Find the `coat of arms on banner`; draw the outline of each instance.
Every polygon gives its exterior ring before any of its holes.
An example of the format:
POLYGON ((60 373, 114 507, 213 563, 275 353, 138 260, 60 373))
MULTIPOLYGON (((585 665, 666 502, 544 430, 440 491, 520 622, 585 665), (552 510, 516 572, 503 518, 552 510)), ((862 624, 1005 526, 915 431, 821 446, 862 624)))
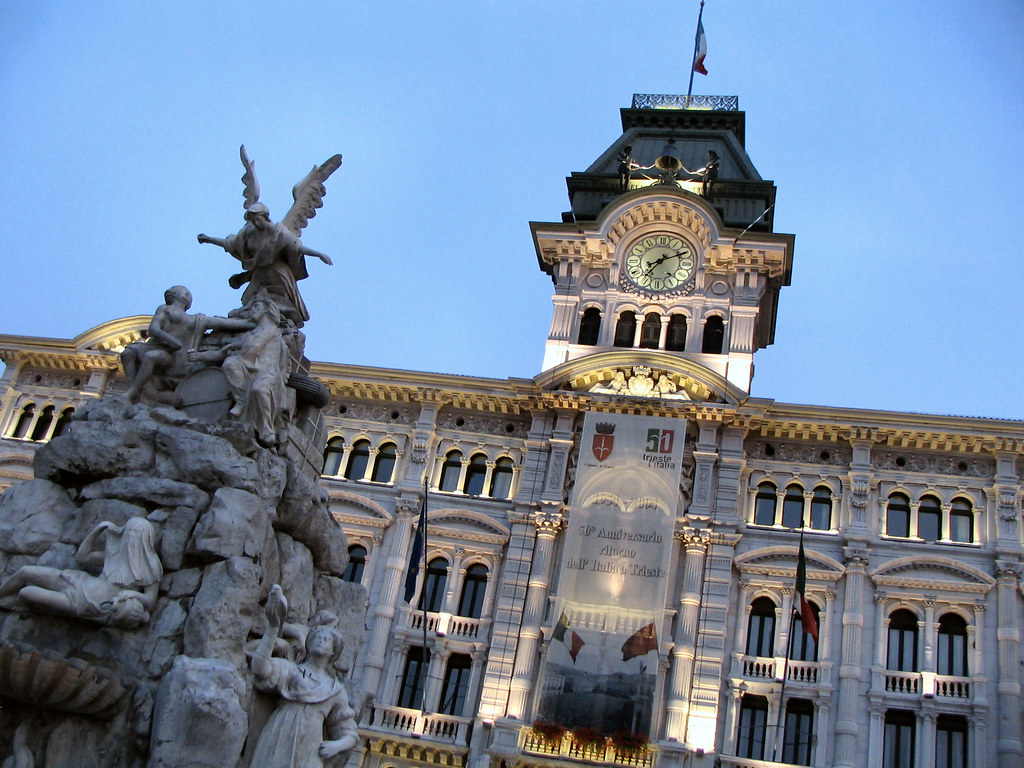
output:
POLYGON ((614 444, 614 436, 615 424, 605 423, 598 423, 595 428, 595 434, 593 438, 592 447, 593 454, 598 461, 602 462, 610 456, 612 452, 614 444))

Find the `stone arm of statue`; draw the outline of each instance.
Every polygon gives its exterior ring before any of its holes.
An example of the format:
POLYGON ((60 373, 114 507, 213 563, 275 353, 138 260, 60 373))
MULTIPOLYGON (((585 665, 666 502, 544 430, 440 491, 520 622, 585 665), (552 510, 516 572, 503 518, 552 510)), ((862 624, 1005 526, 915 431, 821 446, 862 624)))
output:
POLYGON ((357 745, 359 737, 354 712, 346 700, 339 703, 331 712, 326 723, 326 730, 329 737, 322 742, 319 749, 319 755, 322 759, 326 760, 342 753, 350 751, 357 745))
POLYGON ((92 529, 80 545, 75 555, 76 562, 83 565, 102 566, 104 561, 104 548, 100 543, 100 536, 108 529, 116 533, 120 532, 120 528, 110 521, 104 521, 92 529))
POLYGON ((285 614, 287 610, 287 601, 280 586, 275 584, 268 595, 265 612, 268 623, 268 629, 258 643, 253 654, 251 666, 254 675, 265 678, 271 674, 271 659, 275 644, 282 627, 285 614))
POLYGON ((327 255, 310 248, 309 248, 303 244, 301 247, 302 254, 305 256, 312 256, 317 258, 327 265, 333 265, 332 259, 327 255))
POLYGON ((200 244, 207 244, 207 243, 216 245, 226 250, 228 249, 226 238, 217 238, 208 236, 204 234, 198 234, 197 239, 200 244))

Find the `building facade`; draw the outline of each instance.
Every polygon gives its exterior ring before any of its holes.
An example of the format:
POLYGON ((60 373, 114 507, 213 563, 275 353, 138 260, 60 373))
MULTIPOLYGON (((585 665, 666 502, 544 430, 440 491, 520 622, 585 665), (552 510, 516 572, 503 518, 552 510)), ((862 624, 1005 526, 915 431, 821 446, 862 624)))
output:
MULTIPOLYGON (((349 541, 348 579, 365 585, 369 595, 365 640, 349 682, 371 696, 360 715, 362 745, 349 764, 370 768, 445 766, 551 768, 579 763, 635 766, 1012 767, 1023 765, 1021 687, 1023 422, 783 404, 749 395, 754 353, 773 342, 779 290, 790 282, 794 237, 773 232, 774 183, 760 178, 744 148, 744 117, 734 100, 638 96, 622 113, 623 133, 589 168, 568 178, 571 209, 556 223, 531 223, 540 268, 554 285, 552 322, 540 373, 532 379, 488 379, 313 362, 310 372, 328 386, 322 483, 349 541), (424 503, 428 523, 422 566, 409 578, 411 552, 424 503), (807 575, 802 592, 796 590, 800 564, 807 575)), ((70 340, 1 336, 0 486, 30 478, 34 448, 73 425, 73 412, 86 400, 125 390, 117 352, 143 334, 148 316, 110 322, 70 340)))

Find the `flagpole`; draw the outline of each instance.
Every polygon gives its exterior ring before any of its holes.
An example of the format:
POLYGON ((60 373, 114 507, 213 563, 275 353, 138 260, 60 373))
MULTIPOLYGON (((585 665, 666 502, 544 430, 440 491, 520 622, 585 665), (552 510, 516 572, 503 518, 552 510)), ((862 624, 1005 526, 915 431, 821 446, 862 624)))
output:
MULTIPOLYGON (((779 709, 777 713, 775 728, 775 741, 773 749, 773 762, 778 762, 778 756, 780 744, 780 727, 785 706, 785 690, 788 678, 788 668, 793 646, 795 619, 797 611, 795 601, 797 597, 798 576, 794 584, 793 598, 791 602, 790 622, 787 643, 787 651, 784 664, 784 672, 780 692, 779 709)), ((798 552, 803 551, 803 540, 806 521, 802 515, 799 533, 799 545, 798 552)), ((800 565, 798 557, 797 571, 799 571, 800 565)))
MULTIPOLYGON (((427 601, 425 591, 422 595, 423 613, 422 621, 423 629, 423 654, 424 670, 423 685, 421 693, 421 711, 426 715, 426 690, 429 677, 428 673, 429 667, 429 653, 427 647, 427 601)), ((423 590, 426 590, 427 564, 427 502, 429 490, 429 473, 425 473, 424 480, 424 494, 421 518, 423 549, 421 558, 423 578, 423 590)))
POLYGON ((702 15, 705 0, 701 0, 698 18, 697 30, 695 34, 695 39, 693 55, 691 59, 691 68, 689 80, 688 90, 685 103, 685 108, 688 109, 690 104, 692 93, 692 89, 695 71, 694 66, 698 49, 702 15))

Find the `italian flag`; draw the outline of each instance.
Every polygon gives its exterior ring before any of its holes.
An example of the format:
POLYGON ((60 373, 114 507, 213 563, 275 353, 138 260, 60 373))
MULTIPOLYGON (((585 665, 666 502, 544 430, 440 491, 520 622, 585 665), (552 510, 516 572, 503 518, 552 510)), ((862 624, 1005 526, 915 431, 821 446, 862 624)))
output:
POLYGON ((813 637, 814 641, 818 642, 819 629, 817 621, 810 604, 806 598, 806 559, 801 535, 799 547, 795 591, 799 600, 797 611, 800 618, 803 631, 813 637))
POLYGON ((696 42, 694 60, 692 70, 706 76, 708 73, 704 65, 704 61, 707 53, 706 38, 701 19, 699 21, 696 36, 696 42))

